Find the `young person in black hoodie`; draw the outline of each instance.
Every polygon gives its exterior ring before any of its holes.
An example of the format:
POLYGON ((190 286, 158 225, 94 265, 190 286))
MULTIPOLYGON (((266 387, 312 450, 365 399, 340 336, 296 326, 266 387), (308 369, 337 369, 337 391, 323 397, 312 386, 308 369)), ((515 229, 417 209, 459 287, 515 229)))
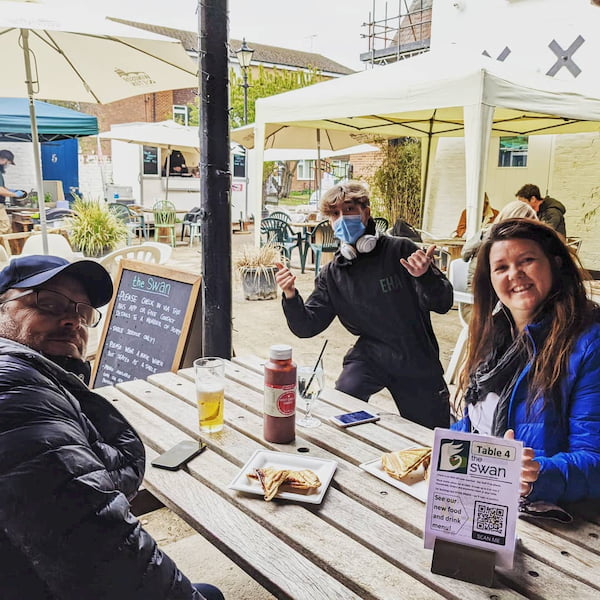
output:
POLYGON ((275 277, 283 293, 283 308, 290 330, 299 337, 312 337, 326 329, 336 316, 348 331, 358 336, 358 340, 345 356, 342 371, 336 383, 336 389, 366 401, 373 394, 385 387, 391 392, 401 416, 430 428, 449 426, 448 390, 443 378, 443 370, 439 360, 439 348, 431 324, 429 312, 447 313, 453 303, 452 285, 433 263, 434 245, 425 252, 408 239, 376 234, 374 222, 370 215, 369 191, 362 182, 349 181, 333 187, 324 194, 320 203, 320 212, 328 217, 341 244, 332 261, 323 267, 317 275, 314 291, 305 302, 295 288, 295 275, 282 265, 275 277))

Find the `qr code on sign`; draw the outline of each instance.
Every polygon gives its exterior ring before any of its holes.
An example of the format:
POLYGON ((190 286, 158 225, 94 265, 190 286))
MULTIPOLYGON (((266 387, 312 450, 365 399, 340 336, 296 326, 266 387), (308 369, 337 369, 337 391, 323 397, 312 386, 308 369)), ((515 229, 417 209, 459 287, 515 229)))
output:
POLYGON ((508 507, 506 506, 492 504, 475 501, 475 508, 473 531, 488 534, 505 537, 506 533, 506 528, 508 507))

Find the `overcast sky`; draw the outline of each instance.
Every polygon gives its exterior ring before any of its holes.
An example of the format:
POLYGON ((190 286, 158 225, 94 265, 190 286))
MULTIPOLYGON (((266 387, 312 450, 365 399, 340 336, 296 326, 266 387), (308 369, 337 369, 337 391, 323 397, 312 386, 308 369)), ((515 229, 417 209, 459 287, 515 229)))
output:
MULTIPOLYGON (((319 53, 355 70, 364 69, 358 55, 368 50, 367 40, 360 38, 368 29, 360 24, 368 21, 374 0, 229 0, 230 36, 236 39, 245 37, 248 41, 319 53)), ((39 0, 44 3, 67 6, 71 11, 76 3, 79 14, 102 13, 189 30, 195 30, 197 0, 39 0)), ((382 12, 377 18, 382 18, 384 0, 376 0, 376 5, 382 12)))

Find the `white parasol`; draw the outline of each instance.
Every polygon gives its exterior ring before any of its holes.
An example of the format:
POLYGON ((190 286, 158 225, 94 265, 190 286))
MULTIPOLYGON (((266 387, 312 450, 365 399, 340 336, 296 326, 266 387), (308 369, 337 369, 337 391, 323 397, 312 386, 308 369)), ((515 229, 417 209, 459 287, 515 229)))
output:
POLYGON ((33 98, 97 103, 105 103, 133 96, 166 90, 197 87, 197 67, 178 41, 113 22, 107 19, 87 19, 76 16, 80 11, 61 14, 53 7, 27 3, 0 2, 0 55, 11 58, 2 63, 2 95, 9 97, 27 97, 29 100, 41 226, 44 239, 44 252, 47 253, 46 226, 42 182, 40 151, 33 98))

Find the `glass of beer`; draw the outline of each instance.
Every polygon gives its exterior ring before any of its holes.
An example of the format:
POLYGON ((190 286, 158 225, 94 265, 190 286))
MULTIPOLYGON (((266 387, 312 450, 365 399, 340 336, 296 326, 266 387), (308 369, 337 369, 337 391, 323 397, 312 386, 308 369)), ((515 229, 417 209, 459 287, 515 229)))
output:
POLYGON ((213 357, 195 359, 194 363, 197 401, 199 413, 199 427, 201 432, 213 433, 222 430, 224 421, 223 417, 224 401, 224 359, 213 357))

